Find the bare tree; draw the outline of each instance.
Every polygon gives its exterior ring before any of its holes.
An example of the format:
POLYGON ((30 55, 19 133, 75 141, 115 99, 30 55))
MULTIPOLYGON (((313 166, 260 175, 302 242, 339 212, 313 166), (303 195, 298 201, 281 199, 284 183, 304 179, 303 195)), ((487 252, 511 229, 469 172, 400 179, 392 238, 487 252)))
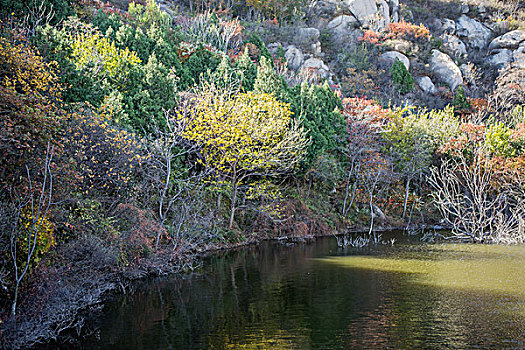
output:
POLYGON ((30 36, 34 36, 36 32, 37 27, 44 26, 48 24, 54 19, 55 13, 53 6, 50 2, 43 0, 36 0, 29 3, 31 4, 26 4, 27 14, 23 19, 22 27, 27 29, 27 34, 30 36))
POLYGON ((28 191, 27 195, 18 200, 15 208, 14 222, 11 233, 10 242, 10 253, 13 265, 14 277, 14 293, 11 311, 12 317, 16 316, 16 312, 19 288, 22 281, 29 270, 30 264, 36 254, 38 238, 44 221, 48 214, 52 204, 53 182, 53 176, 50 169, 54 150, 53 146, 48 144, 45 158, 43 180, 38 193, 32 181, 30 172, 28 167, 26 167, 28 186, 28 191), (29 224, 27 228, 22 228, 20 222, 22 210, 28 207, 30 211, 29 224), (19 252, 20 236, 25 233, 27 243, 26 256, 22 257, 18 256, 19 252), (19 266, 19 258, 23 258, 24 264, 19 266))
POLYGON ((434 190, 433 194, 434 200, 444 219, 453 229, 454 237, 461 239, 467 239, 477 242, 485 242, 489 234, 494 231, 497 215, 504 207, 504 192, 494 193, 491 183, 493 175, 492 165, 482 148, 477 148, 475 152, 473 161, 469 161, 465 155, 461 154, 457 157, 443 161, 439 168, 432 168, 428 179, 434 190))
MULTIPOLYGON (((209 173, 196 168, 196 163, 188 160, 197 150, 198 146, 187 142, 182 136, 182 131, 186 127, 182 119, 174 118, 167 110, 164 114, 166 127, 162 128, 157 125, 153 129, 147 151, 147 160, 144 166, 144 178, 147 182, 143 186, 152 189, 149 198, 155 207, 154 211, 160 223, 176 238, 174 248, 175 249, 187 222, 207 221, 199 215, 200 196, 206 182, 202 181, 209 173)), ((179 112, 184 113, 189 107, 186 101, 181 101, 179 112)), ((158 231, 154 246, 158 248, 162 232, 158 231)))

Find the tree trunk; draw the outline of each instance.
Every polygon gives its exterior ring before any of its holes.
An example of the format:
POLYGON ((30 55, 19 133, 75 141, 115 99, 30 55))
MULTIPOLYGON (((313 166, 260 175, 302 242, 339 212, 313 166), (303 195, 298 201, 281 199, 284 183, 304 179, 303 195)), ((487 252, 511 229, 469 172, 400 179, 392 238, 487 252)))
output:
POLYGON ((17 302, 18 296, 19 283, 17 281, 15 284, 14 296, 11 311, 11 315, 13 318, 14 319, 16 315, 17 302))
POLYGON ((235 166, 233 170, 232 181, 232 196, 231 200, 230 213, 229 228, 232 229, 233 227, 235 212, 236 206, 235 206, 237 198, 238 182, 236 171, 236 170, 235 166))
POLYGON ((411 179, 409 177, 407 180, 405 192, 405 195, 403 209, 403 214, 402 218, 404 219, 406 214, 407 204, 409 192, 409 188, 411 179))

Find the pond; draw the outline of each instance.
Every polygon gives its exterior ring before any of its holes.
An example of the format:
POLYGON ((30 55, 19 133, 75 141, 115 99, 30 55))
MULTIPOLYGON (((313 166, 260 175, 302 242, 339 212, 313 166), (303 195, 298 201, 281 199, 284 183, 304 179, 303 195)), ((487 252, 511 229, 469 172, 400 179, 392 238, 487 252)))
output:
POLYGON ((416 237, 399 237, 395 244, 382 244, 360 249, 339 249, 333 236, 312 243, 287 245, 271 242, 211 257, 205 260, 203 269, 197 274, 155 280, 138 287, 134 294, 120 297, 105 308, 98 337, 83 345, 87 348, 104 349, 311 349, 396 348, 411 349, 525 348, 525 246, 491 246, 460 244, 421 244, 416 237))

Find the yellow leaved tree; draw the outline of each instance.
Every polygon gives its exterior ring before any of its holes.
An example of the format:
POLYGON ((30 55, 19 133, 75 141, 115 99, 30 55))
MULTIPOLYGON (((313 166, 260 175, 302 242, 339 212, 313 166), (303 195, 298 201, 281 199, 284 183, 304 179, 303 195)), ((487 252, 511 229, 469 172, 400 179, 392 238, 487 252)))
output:
POLYGON ((231 194, 229 228, 233 227, 235 214, 240 186, 249 182, 253 178, 282 176, 293 171, 303 156, 309 141, 303 128, 292 117, 289 105, 278 101, 271 95, 264 93, 232 93, 221 91, 213 87, 207 87, 189 99, 189 103, 178 111, 176 117, 181 126, 181 136, 192 144, 196 144, 199 150, 199 162, 214 175, 214 180, 228 187, 231 194))

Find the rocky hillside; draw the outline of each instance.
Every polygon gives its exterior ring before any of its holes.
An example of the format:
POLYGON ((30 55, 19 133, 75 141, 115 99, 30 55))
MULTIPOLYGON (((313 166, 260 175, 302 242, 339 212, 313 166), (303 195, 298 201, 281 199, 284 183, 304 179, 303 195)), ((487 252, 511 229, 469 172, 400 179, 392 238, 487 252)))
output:
MULTIPOLYGON (((293 20, 273 24, 261 21, 244 24, 261 36, 274 54, 282 47, 287 63, 289 81, 302 77, 328 79, 330 83, 340 86, 345 95, 366 95, 377 99, 384 104, 392 103, 409 103, 431 107, 441 107, 452 102, 452 95, 460 85, 468 96, 474 98, 490 98, 496 80, 501 71, 507 74, 525 69, 525 5, 519 1, 475 0, 321 0, 309 2, 293 20), (392 81, 391 67, 397 57, 415 79, 416 88, 401 96, 392 81)), ((188 5, 187 2, 171 2, 165 1, 162 6, 168 11, 188 5)))

